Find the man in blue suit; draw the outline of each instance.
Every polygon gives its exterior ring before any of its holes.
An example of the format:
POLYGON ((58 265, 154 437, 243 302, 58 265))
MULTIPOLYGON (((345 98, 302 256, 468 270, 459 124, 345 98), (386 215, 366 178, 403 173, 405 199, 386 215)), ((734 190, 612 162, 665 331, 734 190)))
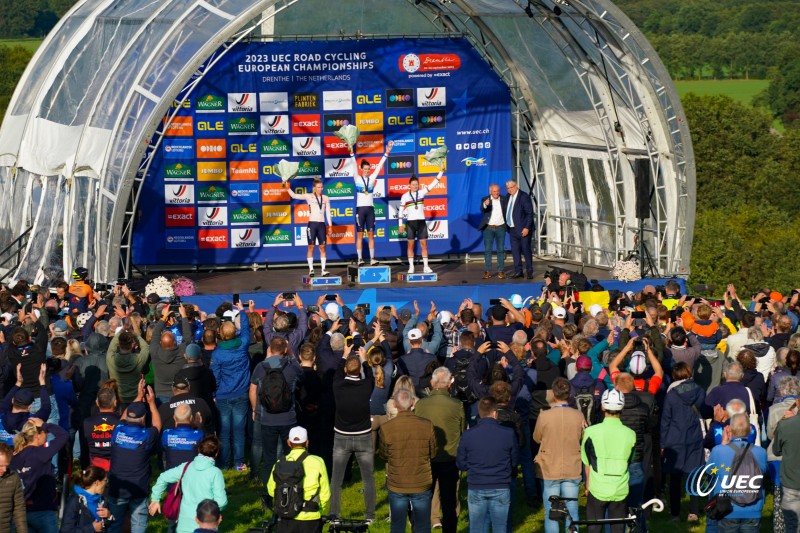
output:
POLYGON ((506 197, 500 197, 500 187, 496 184, 491 184, 489 189, 490 195, 481 199, 481 212, 483 213, 479 228, 483 232, 484 246, 485 272, 483 278, 488 279, 492 277, 492 256, 493 246, 497 251, 497 275, 498 279, 504 279, 505 275, 503 271, 505 255, 504 246, 507 227, 505 221, 506 197))
POLYGON ((521 192, 515 180, 507 180, 506 187, 508 194, 505 198, 504 212, 509 234, 514 266, 514 274, 510 277, 516 279, 523 278, 522 263, 521 255, 524 255, 527 279, 533 279, 533 267, 531 243, 531 234, 533 226, 533 208, 532 201, 529 195, 521 192))

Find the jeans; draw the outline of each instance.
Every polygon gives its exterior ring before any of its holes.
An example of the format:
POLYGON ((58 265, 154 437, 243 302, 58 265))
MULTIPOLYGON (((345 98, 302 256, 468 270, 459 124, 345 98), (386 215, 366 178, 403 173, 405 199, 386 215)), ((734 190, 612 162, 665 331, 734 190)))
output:
POLYGON ((489 515, 492 526, 493 533, 505 533, 507 529, 507 515, 510 504, 510 489, 472 489, 468 490, 468 503, 469 513, 470 533, 483 533, 486 516, 489 515))
POLYGON ((760 529, 760 518, 755 519, 723 519, 718 521, 718 529, 719 533, 759 533, 760 529))
POLYGON ((245 463, 244 443, 245 435, 244 435, 246 419, 249 411, 249 401, 247 393, 238 397, 216 401, 220 416, 220 438, 221 442, 220 463, 222 468, 230 468, 231 455, 233 455, 233 467, 245 463))
POLYGON ((263 481, 265 486, 271 474, 278 457, 284 455, 284 446, 288 440, 288 436, 292 426, 272 426, 262 425, 261 428, 262 441, 263 445, 262 451, 264 474, 263 481))
MULTIPOLYGON (((376 496, 376 489, 374 479, 374 452, 371 432, 363 435, 348 436, 336 433, 334 437, 333 456, 333 467, 331 483, 331 498, 330 513, 335 516, 340 516, 341 500, 341 492, 346 468, 352 454, 354 454, 359 466, 364 487, 364 495, 366 511, 365 516, 368 520, 375 518, 376 496)), ((426 520, 429 524, 430 518, 430 502, 431 496, 429 491, 426 520)), ((401 515, 405 520, 405 512, 401 515)))
MULTIPOLYGON (((51 411, 48 419, 44 421, 51 424, 59 424, 60 418, 55 395, 50 395, 51 411)), ((36 413, 41 407, 41 398, 37 395, 33 401, 30 411, 32 415, 36 413)))
MULTIPOLYGON (((519 449, 519 461, 525 494, 526 498, 531 499, 535 497, 536 493, 536 479, 534 471, 533 462, 531 439, 533 431, 531 430, 526 432, 524 436, 526 439, 525 446, 519 449)), ((528 429, 529 425, 527 420, 523 420, 523 427, 528 429)))
MULTIPOLYGON (((412 494, 406 494, 396 493, 390 490, 388 492, 388 498, 390 509, 391 520, 390 533, 404 533, 406 529, 406 523, 409 504, 411 505, 414 533, 428 533, 431 531, 430 514, 430 510, 432 494, 431 490, 422 493, 412 494)), ((334 448, 334 465, 336 462, 336 452, 334 448)))
POLYGON ((263 448, 262 425, 258 422, 253 422, 252 417, 248 416, 248 428, 250 432, 251 442, 250 446, 251 458, 250 467, 251 465, 251 470, 250 475, 252 479, 258 479, 261 471, 263 459, 263 448))
POLYGON ((28 531, 32 533, 58 533, 59 531, 58 520, 56 511, 33 511, 26 513, 28 531))
POLYGON ((109 533, 121 533, 125 520, 125 515, 129 510, 131 514, 130 525, 130 533, 145 533, 148 519, 148 498, 116 498, 108 497, 108 510, 115 519, 110 522, 109 533))
MULTIPOLYGON (((574 520, 578 520, 578 496, 581 477, 574 479, 550 480, 543 480, 544 518, 545 519, 544 528, 545 533, 558 533, 559 529, 559 522, 555 521, 549 519, 549 513, 551 508, 551 504, 549 500, 550 496, 560 496, 566 498, 576 498, 576 501, 567 501, 565 504, 570 515, 574 520)), ((567 531, 568 520, 564 524, 565 531, 567 531)))
MULTIPOLYGON (((631 463, 628 468, 629 476, 629 490, 627 500, 628 507, 640 507, 644 500, 645 477, 643 465, 640 461, 639 463, 631 463)), ((639 531, 643 533, 647 532, 645 512, 640 512, 638 521, 639 525, 639 531)))
POLYGON ((497 251, 497 257, 498 271, 502 271, 504 266, 505 254, 504 247, 506 231, 504 227, 491 228, 487 226, 483 231, 485 270, 491 272, 493 245, 497 251))
POLYGON ((781 507, 783 514, 786 532, 793 532, 798 531, 798 526, 800 526, 800 490, 795 489, 791 489, 783 485, 781 488, 781 507))

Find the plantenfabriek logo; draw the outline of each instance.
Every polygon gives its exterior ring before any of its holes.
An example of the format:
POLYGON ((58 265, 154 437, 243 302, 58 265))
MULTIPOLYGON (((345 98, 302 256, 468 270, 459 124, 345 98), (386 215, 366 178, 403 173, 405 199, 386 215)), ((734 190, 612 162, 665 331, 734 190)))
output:
POLYGON ((710 463, 695 469, 688 475, 685 488, 688 495, 703 497, 711 495, 719 484, 720 492, 732 496, 747 494, 760 493, 763 481, 763 475, 752 476, 739 474, 731 475, 733 465, 710 463))

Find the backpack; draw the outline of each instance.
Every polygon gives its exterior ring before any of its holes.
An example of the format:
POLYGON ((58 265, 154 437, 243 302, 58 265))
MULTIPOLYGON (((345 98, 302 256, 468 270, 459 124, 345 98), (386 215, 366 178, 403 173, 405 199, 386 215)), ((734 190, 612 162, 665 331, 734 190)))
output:
POLYGON ((273 368, 265 365, 265 374, 261 381, 259 388, 259 397, 261 404, 269 414, 275 414, 284 413, 291 410, 294 406, 292 391, 283 373, 285 364, 281 364, 278 368, 273 368))
POLYGON ((451 396, 465 403, 473 403, 478 400, 469 384, 467 376, 468 369, 471 362, 471 358, 457 358, 455 364, 453 375, 454 380, 450 388, 451 396))
POLYGON ((595 385, 593 382, 590 386, 576 389, 575 397, 574 398, 577 409, 582 413, 588 426, 591 426, 596 420, 595 400, 594 391, 595 385))
POLYGON ((302 511, 318 511, 318 505, 311 501, 304 501, 303 483, 305 475, 303 462, 308 455, 306 450, 294 461, 290 461, 285 457, 276 462, 272 475, 275 483, 274 500, 274 514, 283 519, 293 519, 302 511))
MULTIPOLYGON (((757 460, 754 455, 750 450, 753 445, 749 444, 739 447, 729 443, 728 446, 733 448, 735 452, 732 465, 736 466, 739 460, 738 468, 734 468, 730 475, 736 474, 737 478, 746 477, 748 481, 758 476, 763 476, 763 474, 757 460)), ((740 506, 747 506, 756 502, 761 496, 761 490, 753 490, 748 488, 750 490, 738 490, 734 486, 731 492, 725 494, 736 504, 740 506)))

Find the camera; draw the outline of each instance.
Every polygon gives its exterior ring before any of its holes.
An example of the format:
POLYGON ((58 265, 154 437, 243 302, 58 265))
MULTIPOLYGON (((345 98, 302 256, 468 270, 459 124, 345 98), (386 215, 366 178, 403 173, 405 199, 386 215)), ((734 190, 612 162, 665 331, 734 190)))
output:
POLYGON ((370 313, 370 304, 368 303, 360 303, 356 305, 356 308, 360 308, 364 310, 365 314, 369 315, 370 313))
POLYGON ((633 349, 636 350, 644 351, 645 347, 644 340, 640 337, 635 337, 633 343, 633 349))

